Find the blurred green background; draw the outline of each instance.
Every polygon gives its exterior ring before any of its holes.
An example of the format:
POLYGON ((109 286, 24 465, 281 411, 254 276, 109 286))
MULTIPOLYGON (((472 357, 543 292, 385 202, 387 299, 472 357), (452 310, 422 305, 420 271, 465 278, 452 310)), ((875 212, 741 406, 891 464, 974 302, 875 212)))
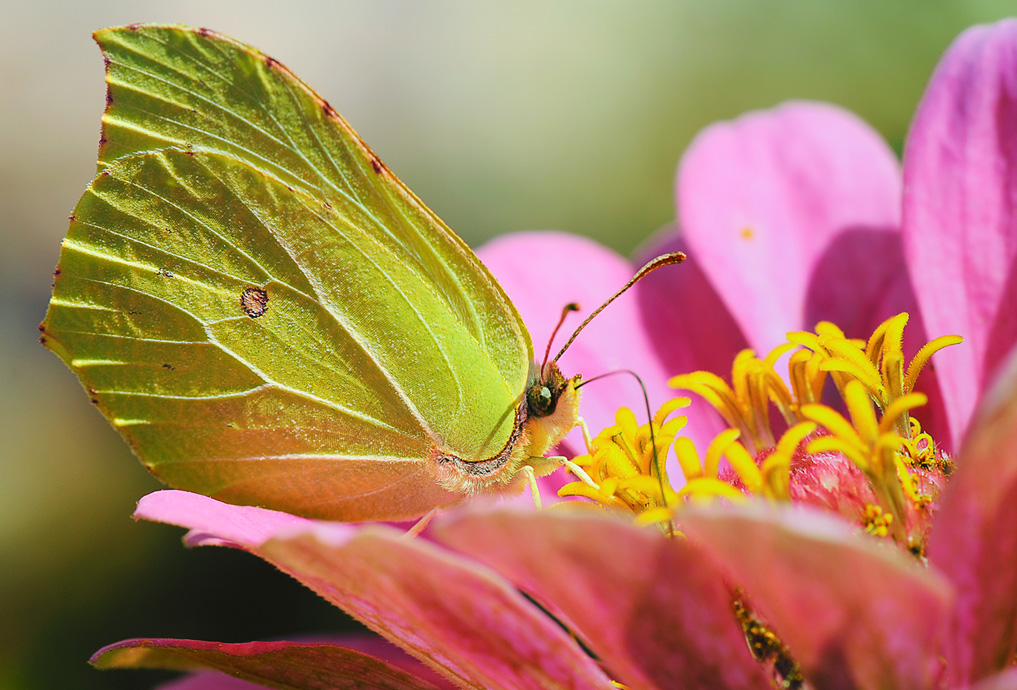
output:
POLYGON ((97 27, 141 21, 177 22, 211 27, 254 45, 286 64, 333 103, 397 174, 474 247, 496 234, 522 229, 555 228, 592 236, 626 253, 672 218, 672 175, 679 157, 692 136, 707 123, 792 98, 829 99, 859 112, 900 150, 914 106, 940 53, 963 27, 1003 17, 1010 2, 744 2, 724 1, 475 3, 382 0, 367 2, 0 2, 0 440, 0 688, 148 688, 160 675, 93 671, 84 662, 97 647, 126 637, 160 635, 237 641, 336 629, 345 625, 342 616, 255 558, 223 550, 184 551, 176 529, 130 521, 135 499, 158 487, 92 407, 70 371, 35 342, 67 216, 93 173, 104 94, 102 60, 88 34, 97 27))

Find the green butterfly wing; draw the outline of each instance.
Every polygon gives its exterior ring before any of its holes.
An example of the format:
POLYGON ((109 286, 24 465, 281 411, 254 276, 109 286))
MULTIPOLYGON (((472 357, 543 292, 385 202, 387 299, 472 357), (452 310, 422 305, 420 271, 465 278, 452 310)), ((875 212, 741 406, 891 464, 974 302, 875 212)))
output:
POLYGON ((208 31, 168 26, 133 26, 96 33, 106 59, 109 90, 96 177, 74 211, 59 263, 53 298, 42 329, 44 342, 78 374, 92 398, 155 474, 171 485, 238 503, 263 505, 310 516, 345 519, 386 519, 413 516, 460 498, 437 485, 426 463, 438 453, 451 453, 469 462, 493 457, 508 443, 533 359, 531 339, 507 296, 470 249, 389 172, 329 105, 278 63, 253 49, 208 31))

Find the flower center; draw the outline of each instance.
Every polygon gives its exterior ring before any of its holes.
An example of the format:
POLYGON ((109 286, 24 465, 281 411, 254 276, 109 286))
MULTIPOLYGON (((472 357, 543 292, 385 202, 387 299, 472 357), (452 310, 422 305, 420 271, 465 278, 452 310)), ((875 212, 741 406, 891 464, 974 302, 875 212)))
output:
POLYGON ((871 535, 892 540, 921 557, 935 502, 951 470, 951 462, 911 413, 927 403, 926 395, 913 391, 919 374, 936 350, 962 341, 958 336, 941 336, 924 345, 906 367, 901 341, 909 316, 905 312, 883 322, 867 341, 849 339, 836 325, 821 321, 813 332, 791 332, 787 341, 759 360, 750 349, 735 356, 730 384, 714 373, 699 371, 674 377, 670 385, 700 395, 717 410, 730 427, 713 439, 702 456, 689 438, 679 435, 688 419, 672 415, 691 403, 683 396, 666 402, 648 424, 639 425, 633 412, 625 407, 616 412, 616 424, 587 439, 587 454, 573 459, 589 476, 562 488, 561 496, 583 496, 606 506, 634 512, 642 523, 661 523, 668 534, 675 531, 671 521, 687 503, 718 500, 741 501, 753 496, 772 501, 803 503, 835 511, 871 535), (663 461, 672 446, 686 480, 677 491, 668 481, 663 461), (775 371, 777 360, 789 352, 787 384, 775 371), (830 405, 821 401, 830 379, 840 400, 830 405))

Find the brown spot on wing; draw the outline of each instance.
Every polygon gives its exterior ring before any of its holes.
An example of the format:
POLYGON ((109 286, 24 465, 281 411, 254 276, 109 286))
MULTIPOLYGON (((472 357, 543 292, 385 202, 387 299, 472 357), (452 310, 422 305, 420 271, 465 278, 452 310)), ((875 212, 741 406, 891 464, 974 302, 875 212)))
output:
POLYGON ((268 309, 268 294, 263 288, 246 288, 242 293, 240 299, 240 305, 242 310, 251 318, 257 318, 265 314, 268 309))

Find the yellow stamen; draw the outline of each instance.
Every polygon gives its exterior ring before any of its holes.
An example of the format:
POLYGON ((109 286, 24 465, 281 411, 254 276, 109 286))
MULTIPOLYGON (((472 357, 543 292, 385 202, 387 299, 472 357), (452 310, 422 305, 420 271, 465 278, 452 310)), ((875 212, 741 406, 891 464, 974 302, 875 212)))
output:
MULTIPOLYGON (((676 411, 687 407, 691 404, 691 400, 687 397, 680 396, 665 402, 653 417, 653 423, 658 426, 662 427, 666 426, 665 420, 676 411)), ((680 422, 682 428, 688 420, 684 417, 671 420, 667 422, 680 422)))
POLYGON ((753 459, 742 445, 733 439, 723 451, 724 456, 750 493, 757 494, 761 492, 763 481, 762 472, 753 459))
POLYGON ((745 494, 730 484, 712 477, 702 477, 690 481, 678 491, 678 496, 682 498, 689 496, 695 500, 700 501, 716 498, 723 498, 735 502, 743 502, 748 499, 745 494))
POLYGON ((683 473, 687 480, 691 480, 700 477, 704 475, 703 467, 697 449, 691 440, 685 437, 681 437, 676 439, 674 444, 676 455, 683 473))
POLYGON ((756 451, 772 447, 774 443, 770 420, 770 403, 774 404, 789 423, 794 419, 795 402, 793 394, 774 370, 776 360, 794 346, 789 343, 777 347, 763 360, 756 358, 752 349, 739 352, 732 367, 731 385, 712 373, 702 371, 676 377, 670 380, 670 386, 692 391, 705 399, 718 410, 729 426, 740 431, 744 443, 756 451))
MULTIPOLYGON (((891 432, 897 425, 898 419, 906 414, 913 409, 924 406, 928 402, 928 398, 925 394, 919 393, 910 393, 902 396, 895 400, 884 412, 883 417, 879 425, 879 431, 881 434, 891 432)), ((912 434, 915 427, 918 423, 916 420, 911 420, 911 424, 912 434)), ((920 424, 918 428, 920 431, 920 424)))
MULTIPOLYGON (((829 430, 833 438, 841 440, 851 446, 863 449, 867 447, 860 435, 853 425, 839 413, 831 408, 821 405, 809 405, 802 408, 803 415, 808 419, 815 422, 829 430)), ((814 440, 813 443, 821 442, 825 437, 814 440)), ((809 452, 814 452, 810 448, 809 452)))
POLYGON ((732 442, 739 438, 740 432, 734 429, 728 429, 717 436, 710 444, 707 450, 704 466, 704 472, 707 477, 717 477, 720 460, 722 454, 732 442))
POLYGON ((788 429, 782 436, 776 448, 763 462, 761 468, 761 474, 763 479, 764 495, 780 501, 790 501, 789 471, 791 462, 797 449, 803 440, 815 431, 817 425, 812 422, 802 422, 788 429))
POLYGON ((668 525, 674 519, 674 512, 672 508, 659 507, 649 509, 636 516, 635 523, 639 526, 646 526, 658 524, 668 525))
POLYGON ((954 335, 948 335, 935 338, 926 344, 918 351, 908 367, 904 389, 905 393, 910 393, 913 389, 919 375, 921 371, 928 362, 932 355, 944 348, 953 345, 960 344, 963 340, 960 336, 954 335))

